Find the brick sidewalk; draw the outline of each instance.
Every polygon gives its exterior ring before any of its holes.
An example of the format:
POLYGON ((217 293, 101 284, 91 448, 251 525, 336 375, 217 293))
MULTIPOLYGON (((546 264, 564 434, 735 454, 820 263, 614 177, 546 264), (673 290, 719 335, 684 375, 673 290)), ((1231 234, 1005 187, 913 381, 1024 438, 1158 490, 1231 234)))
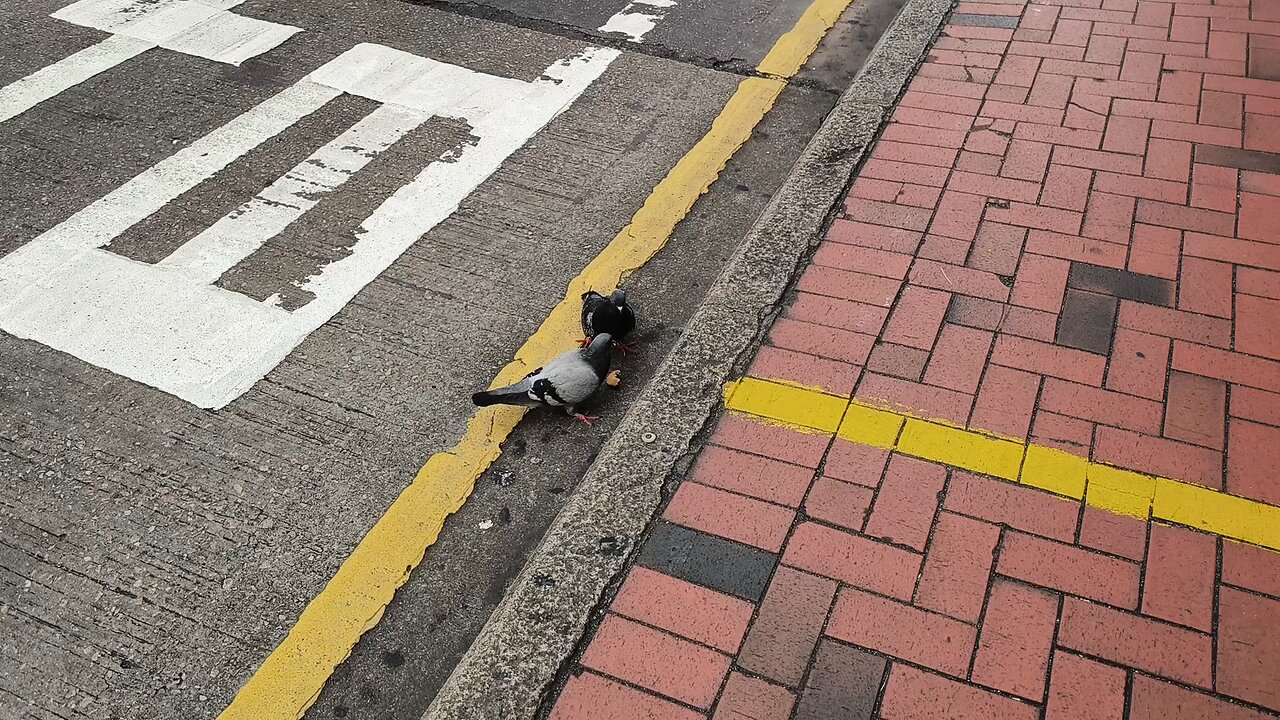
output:
MULTIPOLYGON (((1230 503, 1225 513, 1271 512, 1280 502, 1280 0, 1009 0, 960 3, 861 171, 837 220, 748 375, 815 387, 908 417, 936 419, 1003 437, 1019 447, 1056 448, 1150 484, 1169 477, 1230 503)), ((1149 521, 1155 491, 1092 484, 1054 494, 1004 480, 920 459, 897 445, 850 441, 844 433, 790 427, 727 413, 643 546, 555 704, 552 719, 1082 718, 1236 719, 1280 717, 1280 553, 1188 527, 1149 521)))

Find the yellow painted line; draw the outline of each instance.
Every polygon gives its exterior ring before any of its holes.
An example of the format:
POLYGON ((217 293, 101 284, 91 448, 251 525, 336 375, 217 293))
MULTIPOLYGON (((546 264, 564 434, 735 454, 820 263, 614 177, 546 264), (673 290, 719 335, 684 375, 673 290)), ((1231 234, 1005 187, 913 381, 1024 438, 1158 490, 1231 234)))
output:
POLYGON ((1174 479, 1157 477, 1092 461, 1060 450, 927 418, 853 399, 842 398, 811 388, 748 377, 726 384, 725 403, 730 411, 773 421, 784 421, 803 426, 809 432, 824 431, 851 442, 892 450, 918 458, 965 469, 1075 499, 1102 510, 1147 521, 1153 519, 1183 525, 1280 551, 1280 507, 1174 479), (833 418, 842 417, 833 433, 833 418))
MULTIPOLYGON (((521 408, 496 406, 476 411, 455 447, 432 456, 349 556, 323 590, 307 606, 290 632, 255 672, 220 716, 220 720, 296 720, 311 706, 336 667, 347 658, 360 636, 379 622, 385 607, 437 538, 447 517, 457 511, 469 496, 477 479, 499 456, 501 445, 524 416, 521 408)), ((580 295, 589 289, 615 288, 663 248, 674 229, 746 141, 786 87, 786 80, 797 72, 850 0, 815 0, 795 28, 780 38, 766 57, 770 69, 759 69, 771 77, 743 79, 708 131, 682 158, 653 190, 625 228, 568 285, 564 298, 495 378, 491 387, 509 384, 569 347, 579 331, 580 295)))
POLYGON ((761 381, 751 378, 745 378, 741 381, 726 384, 724 391, 726 405, 740 412, 767 418, 774 421, 808 428, 833 434, 840 425, 845 410, 849 403, 847 398, 828 394, 816 389, 810 389, 798 385, 761 381))
POLYGON ((788 79, 799 71, 830 28, 849 4, 849 0, 815 0, 806 9, 793 28, 779 39, 757 67, 758 71, 767 75, 788 79))

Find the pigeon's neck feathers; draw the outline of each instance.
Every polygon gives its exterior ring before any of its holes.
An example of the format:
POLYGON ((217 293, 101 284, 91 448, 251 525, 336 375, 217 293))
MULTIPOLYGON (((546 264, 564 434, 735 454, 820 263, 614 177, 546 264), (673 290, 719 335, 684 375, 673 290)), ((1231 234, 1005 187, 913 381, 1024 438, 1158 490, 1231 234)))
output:
POLYGON ((583 359, 596 370, 597 374, 603 377, 607 373, 611 362, 612 348, 612 336, 607 333, 600 333, 595 336, 589 346, 581 351, 583 359))

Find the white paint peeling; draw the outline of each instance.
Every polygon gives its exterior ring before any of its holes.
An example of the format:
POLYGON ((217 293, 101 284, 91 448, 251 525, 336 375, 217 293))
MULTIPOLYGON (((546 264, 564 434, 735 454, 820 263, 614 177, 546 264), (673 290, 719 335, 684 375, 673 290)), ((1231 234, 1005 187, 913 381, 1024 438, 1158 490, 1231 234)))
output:
POLYGON ((296 27, 241 16, 227 11, 244 0, 80 0, 51 14, 54 18, 111 33, 110 37, 0 88, 0 122, 4 122, 57 95, 148 50, 159 47, 234 65, 271 50, 299 31, 296 27))
MULTIPOLYGON (((289 88, 151 168, 0 260, 0 330, 42 343, 207 408, 220 408, 239 396, 270 371, 309 334, 333 316, 423 234, 445 218, 511 154, 577 98, 620 53, 595 47, 574 58, 558 61, 532 82, 499 78, 375 45, 359 45, 289 88), (389 197, 361 225, 348 254, 298 284, 316 297, 293 312, 210 284, 212 279, 306 211, 277 215, 258 208, 252 199, 236 219, 230 216, 210 228, 156 266, 134 261, 104 249, 115 237, 344 91, 387 103, 348 132, 372 150, 384 148, 430 114, 459 118, 470 124, 475 140, 445 162, 429 162, 416 178, 389 197)), ((325 193, 343 184, 337 178, 296 168, 254 198, 294 197, 308 184, 325 193)), ((360 160, 343 154, 334 141, 312 155, 359 170, 360 160)))
POLYGON ((631 42, 639 42, 663 19, 670 8, 676 5, 676 0, 634 0, 617 13, 610 17, 606 23, 597 29, 601 32, 626 35, 631 42))

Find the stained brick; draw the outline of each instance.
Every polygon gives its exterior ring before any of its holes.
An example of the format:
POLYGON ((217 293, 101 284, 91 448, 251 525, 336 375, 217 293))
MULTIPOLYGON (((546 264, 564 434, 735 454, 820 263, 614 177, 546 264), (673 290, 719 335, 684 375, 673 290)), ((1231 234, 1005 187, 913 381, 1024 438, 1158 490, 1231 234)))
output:
POLYGON ((882 337, 884 341, 927 350, 932 348, 950 301, 949 293, 912 286, 908 286, 902 293, 901 297, 896 303, 882 337))
POLYGON ((1229 344, 1231 324, 1224 319, 1129 301, 1121 301, 1118 319, 1118 326, 1171 338, 1225 347, 1229 344))
POLYGON ((1082 291, 1069 287, 1066 291, 1055 338, 1057 344, 1104 355, 1109 354, 1115 330, 1115 322, 1118 300, 1113 295, 1082 291))
POLYGON ((1280 426, 1280 394, 1268 392, 1243 386, 1233 385, 1231 391, 1230 416, 1246 419, 1273 426, 1280 426))
POLYGON ((1041 200, 1044 205, 1076 211, 1085 211, 1093 174, 1090 170, 1068 165, 1054 164, 1047 175, 1041 200))
POLYGON ((944 502, 944 509, 979 518, 994 523, 1005 525, 1030 533, 1069 542, 1074 539, 1078 515, 1078 504, 1047 493, 959 471, 954 471, 944 502))
POLYGON ((1163 408, 1156 402, 1087 385, 1066 382, 1056 378, 1047 378, 1039 401, 1041 407, 1052 412, 1088 420, 1097 423, 1122 424, 1127 428, 1153 435, 1159 434, 1163 408))
POLYGON ((1188 142, 1154 138, 1149 141, 1148 153, 1145 159, 1145 173, 1148 176, 1172 181, 1189 182, 1192 154, 1192 144, 1188 142))
POLYGON ((693 482, 684 482, 679 487, 662 516, 670 522, 756 547, 774 553, 779 552, 796 514, 789 509, 693 482))
POLYGON ((582 665, 700 708, 708 708, 714 700, 728 671, 730 660, 727 656, 669 634, 639 624, 615 615, 608 615, 600 626, 582 658, 582 665))
POLYGON ((1059 312, 1063 300, 1070 263, 1064 260, 1029 253, 1024 255, 1017 275, 1010 301, 1017 305, 1055 313, 1059 312))
POLYGON ((874 489, 822 476, 816 481, 804 503, 805 512, 810 517, 856 531, 861 531, 865 524, 866 518, 875 495, 874 489))
POLYGON ((1271 272, 1249 268, 1240 268, 1237 272, 1236 282, 1239 292, 1246 294, 1275 299, 1280 299, 1280 273, 1271 272))
POLYGON ((857 484, 873 489, 878 487, 888 461, 889 451, 851 442, 838 438, 833 443, 824 468, 825 474, 840 480, 857 484))
MULTIPOLYGON (((846 215, 858 221, 916 231, 923 231, 927 226, 932 213, 927 209, 906 206, 888 202, 883 202, 859 198, 846 198, 844 205, 846 215)), ((904 146, 926 148, 928 146, 904 146)))
POLYGON ((1212 637, 1198 632, 1072 597, 1065 597, 1057 644, 1063 647, 1182 682, 1208 688, 1211 682, 1212 637))
POLYGON ((693 710, 589 672, 585 672, 570 678, 559 698, 550 716, 550 720, 599 720, 603 718, 626 718, 630 720, 703 720, 704 716, 693 710))
POLYGON ((824 436, 801 432, 731 414, 722 415, 711 438, 712 443, 725 447, 768 457, 809 468, 817 468, 830 441, 824 436))
POLYGON ((1000 531, 996 525, 943 511, 939 515, 923 568, 915 601, 917 605, 969 623, 976 623, 982 610, 1000 531))
POLYGON ((1097 386, 1101 385, 1106 362, 1102 356, 1027 339, 1000 334, 997 339, 991 361, 1005 366, 1097 386))
POLYGON ((1139 562, 1143 561, 1146 551, 1148 523, 1138 519, 1116 514, 1094 507, 1086 506, 1081 524, 1080 538, 1079 542, 1081 546, 1103 551, 1139 562))
POLYGON ((1280 598, 1280 554, 1275 551, 1224 539, 1222 558, 1222 582, 1280 598))
POLYGON ((751 603, 636 565, 629 573, 611 606, 611 611, 730 653, 736 653, 755 609, 751 603))
POLYGON ((731 673, 716 707, 712 720, 790 720, 794 697, 787 689, 756 678, 734 672, 731 673))
POLYGON ((880 717, 884 720, 963 720, 967 719, 1002 720, 1033 720, 1039 717, 1038 709, 1007 697, 905 665, 895 664, 892 668, 882 705, 880 717))
POLYGON ((1280 322, 1280 300, 1243 295, 1236 298, 1235 348, 1238 351, 1273 359, 1280 359, 1280 338, 1274 330, 1280 322))
POLYGON ((1008 208, 992 207, 988 211, 985 219, 1028 228, 1039 229, 1068 234, 1075 234, 1080 231, 1082 219, 1081 213, 1073 211, 1015 202, 1011 202, 1008 208))
POLYGON ((1140 199, 1137 204, 1135 217, 1138 222, 1161 226, 1217 235, 1233 235, 1236 217, 1231 214, 1144 199, 1140 199))
POLYGON ((1167 437, 1218 450, 1223 450, 1226 408, 1226 384, 1219 380, 1173 371, 1169 375, 1169 391, 1163 434, 1167 437))
POLYGON ((775 379, 821 389, 837 395, 848 395, 856 384, 860 371, 859 367, 849 363, 787 349, 767 345, 760 348, 748 370, 748 374, 754 377, 766 379, 775 379))
POLYGON ((1233 213, 1237 211, 1237 198, 1239 179, 1239 173, 1236 169, 1197 164, 1194 168, 1191 192, 1191 204, 1196 207, 1205 208, 1224 212, 1233 213))
POLYGON ((738 666, 791 687, 798 685, 809 662, 836 590, 834 582, 785 567, 778 567, 737 660, 738 666))
POLYGON ((1093 423, 1041 410, 1036 413, 1033 425, 1032 438, 1033 442, 1084 456, 1088 455, 1091 447, 1094 430, 1093 423))
POLYGON ((1271 391, 1280 391, 1280 362, 1247 356, 1212 347, 1177 341, 1174 345, 1172 368, 1195 374, 1214 377, 1234 383, 1271 391))
POLYGON ((1211 315, 1224 318, 1231 318, 1233 309, 1233 276, 1232 267, 1228 264, 1191 257, 1183 258, 1183 266, 1179 283, 1180 289, 1178 301, 1179 308, 1191 312, 1211 315))
POLYGON ((971 267, 1000 275, 1013 275, 1017 268, 1023 245, 1027 232, 1025 229, 988 222, 984 222, 980 226, 969 257, 966 264, 971 267))
POLYGON ((852 365, 865 365, 875 340, 873 336, 796 320, 792 318, 783 317, 775 321, 769 335, 769 342, 772 346, 829 359, 852 365))
POLYGON ((812 469, 728 449, 711 446, 703 451, 693 469, 690 479, 706 485, 714 486, 792 507, 798 507, 807 489, 813 473, 812 469))
POLYGON ((905 278, 912 259, 910 255, 885 251, 871 248, 833 243, 823 243, 813 257, 814 264, 827 266, 852 271, 863 271, 871 274, 900 280, 905 278))
POLYGON ((1274 710, 1280 710, 1280 638, 1274 630, 1280 625, 1280 600, 1260 597, 1224 586, 1220 591, 1220 602, 1218 626, 1218 660, 1217 691, 1274 710))
POLYGON ((989 365, 986 370, 969 423, 971 427, 982 429, 1009 437, 1026 438, 1029 432, 1033 413, 1040 386, 1040 376, 1031 373, 996 365, 989 365))
POLYGON ((1126 244, 1130 241, 1135 214, 1136 202, 1134 198, 1105 192, 1093 192, 1090 197, 1081 233, 1087 237, 1114 243, 1126 244))
POLYGON ((832 637, 959 677, 965 677, 974 648, 976 631, 973 627, 953 619, 854 588, 845 588, 839 593, 825 632, 832 637))
POLYGON ((1280 451, 1280 428, 1250 422, 1234 418, 1230 421, 1227 466, 1227 488, 1229 492, 1280 506, 1280 451))
MULTIPOLYGON (((878 158, 896 161, 933 165, 949 168, 954 164, 957 154, 957 150, 953 148, 947 148, 882 140, 877 143, 873 152, 873 156, 878 158)), ((940 98, 947 103, 959 103, 964 102, 953 97, 940 98)))
POLYGON ((1145 435, 1116 427, 1098 426, 1093 456, 1095 460, 1163 477, 1170 477, 1196 483, 1213 488, 1222 488, 1221 452, 1162 438, 1145 435))
POLYGON ((1059 650, 1053 656, 1051 677, 1045 716, 1046 720, 1123 720, 1127 675, 1124 669, 1107 665, 1059 650))
POLYGON ((802 523, 789 539, 783 558, 785 564, 893 597, 909 599, 913 593, 916 578, 921 562, 921 556, 904 549, 812 523, 802 523))
POLYGON ((1056 594, 1026 585, 998 578, 993 583, 975 657, 972 678, 975 682, 1038 702, 1044 698, 1049 660, 1057 618, 1059 601, 1056 594))
POLYGON ((952 301, 946 319, 949 322, 986 330, 994 330, 999 328, 1004 315, 1005 306, 998 302, 957 294, 952 296, 952 301))
POLYGON ((1008 177, 1032 181, 1039 181, 1044 178, 1053 146, 1049 144, 1022 139, 1015 139, 1007 142, 1008 147, 1001 174, 1008 177))
POLYGON ((807 293, 798 293, 794 301, 786 312, 787 317, 825 327, 832 327, 868 335, 879 335, 889 311, 885 308, 807 293))
POLYGON ((803 292, 813 293, 885 307, 890 307, 898 292, 901 282, 895 279, 841 270, 819 265, 811 265, 802 275, 797 284, 797 289, 803 292))
POLYGON ((950 190, 945 190, 942 195, 929 230, 931 234, 968 241, 972 241, 976 235, 977 230, 985 205, 985 199, 978 195, 950 190))
POLYGON ((1203 720, 1208 717, 1217 720, 1270 720, 1274 716, 1235 704, 1221 698, 1198 692, 1139 674, 1134 674, 1129 720, 1203 720))
POLYGON ((1165 394, 1166 373, 1171 347, 1169 338, 1119 327, 1116 332, 1110 363, 1107 371, 1106 388, 1160 402, 1165 394))
POLYGON ((1217 542, 1215 537, 1184 528, 1152 523, 1151 532, 1143 584, 1142 613, 1207 632, 1212 631, 1213 598, 1217 564, 1217 542))
POLYGON ((1139 568, 1136 564, 1079 548, 1075 546, 1017 532, 1006 533, 996 570, 1001 574, 1034 584, 1128 609, 1136 609, 1138 601, 1139 568))
POLYGON ((1051 343, 1055 340, 1056 314, 1017 306, 1007 307, 1007 312, 1000 330, 1006 334, 1051 343))
POLYGON ((964 393, 877 374, 866 373, 857 390, 856 398, 898 409, 904 412, 920 414, 930 418, 942 419, 957 424, 964 424, 969 416, 974 397, 964 393))
POLYGON ((921 380, 929 355, 929 351, 885 342, 878 342, 873 349, 867 363, 867 369, 872 372, 879 373, 917 382, 921 380))
POLYGON ((820 642, 814 664, 807 679, 795 720, 871 720, 887 666, 885 659, 867 651, 828 640, 820 642))
POLYGON ((836 219, 832 224, 826 236, 826 240, 901 253, 913 253, 923 235, 919 232, 868 224, 844 219, 836 219))
POLYGON ((967 295, 972 295, 999 302, 1009 299, 1009 290, 996 274, 972 268, 962 268, 956 265, 948 265, 931 260, 916 260, 911 269, 909 281, 917 285, 944 291, 961 290, 967 295))
POLYGON ((926 383, 971 394, 976 392, 992 341, 992 333, 956 325, 944 325, 930 358, 925 378, 926 383))
POLYGON ((1176 229, 1140 224, 1134 224, 1128 263, 1128 270, 1173 280, 1178 278, 1182 238, 1182 233, 1176 229))
POLYGON ((946 470, 941 466, 896 454, 891 458, 866 527, 868 535, 923 551, 936 511, 940 493, 946 480, 946 470))

